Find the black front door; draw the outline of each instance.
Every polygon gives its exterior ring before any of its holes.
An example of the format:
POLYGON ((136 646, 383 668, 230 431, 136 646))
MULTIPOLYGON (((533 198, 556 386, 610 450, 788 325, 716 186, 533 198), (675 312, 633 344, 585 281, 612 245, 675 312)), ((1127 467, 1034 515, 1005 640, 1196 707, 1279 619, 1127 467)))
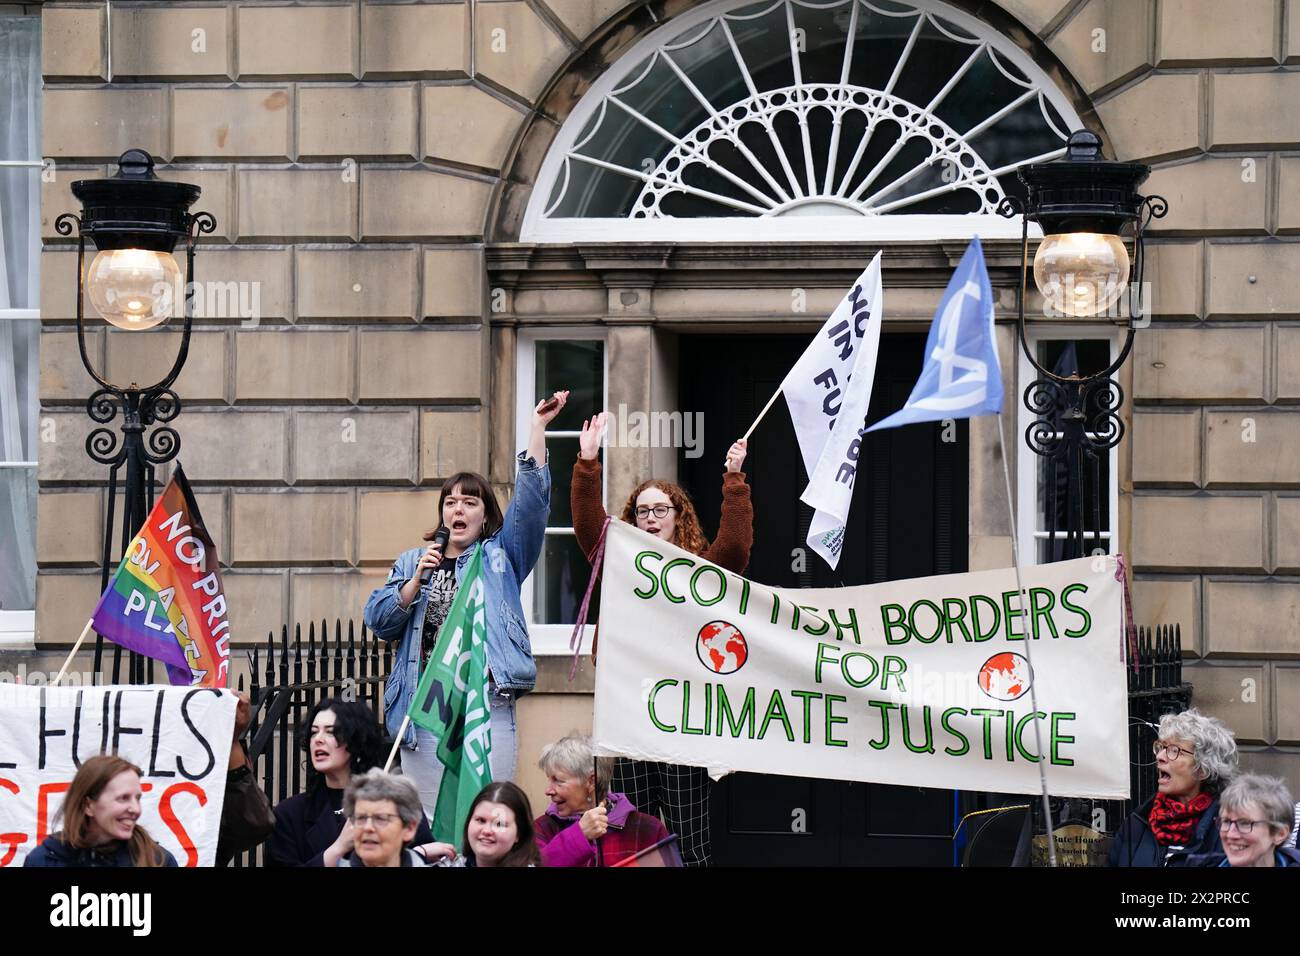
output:
MULTIPOLYGON (((789 413, 779 398, 750 439, 746 468, 755 510, 755 542, 747 577, 781 587, 819 587, 861 584, 967 570, 968 445, 966 421, 893 429, 867 435, 839 568, 833 572, 804 545, 812 511, 798 500, 807 482, 789 413)), ((949 865, 956 795, 950 791, 739 773, 729 776, 714 788, 712 827, 715 862, 725 865, 823 864, 949 865)), ((703 455, 681 459, 681 482, 692 493, 707 534, 716 531, 721 501, 721 463, 728 445, 746 430, 808 342, 808 335, 684 336, 681 343, 681 409, 704 414, 703 455)), ((924 335, 888 334, 882 336, 869 422, 882 418, 904 405, 920 369, 924 335)))

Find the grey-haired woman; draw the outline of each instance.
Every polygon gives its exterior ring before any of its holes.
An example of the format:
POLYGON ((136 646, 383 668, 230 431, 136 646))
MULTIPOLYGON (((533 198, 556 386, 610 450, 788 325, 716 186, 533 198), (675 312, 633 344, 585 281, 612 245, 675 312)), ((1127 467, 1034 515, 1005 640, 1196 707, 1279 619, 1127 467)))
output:
POLYGON ((1294 809, 1292 796, 1280 778, 1248 773, 1241 775, 1225 788, 1220 798, 1217 824, 1224 853, 1199 854, 1188 859, 1187 866, 1252 867, 1300 867, 1300 852, 1285 845, 1292 830, 1294 809))
POLYGON ((354 841, 353 853, 337 862, 339 867, 422 867, 429 864, 421 854, 406 848, 423 818, 420 796, 415 784, 409 779, 374 769, 353 777, 344 794, 343 808, 353 827, 354 841))
POLYGON ((1237 773, 1238 757, 1234 734, 1220 721, 1192 708, 1177 714, 1166 714, 1161 718, 1154 747, 1157 777, 1157 794, 1124 821, 1111 848, 1108 862, 1113 866, 1152 867, 1185 865, 1189 856, 1223 851, 1215 821, 1219 808, 1218 795, 1237 773))

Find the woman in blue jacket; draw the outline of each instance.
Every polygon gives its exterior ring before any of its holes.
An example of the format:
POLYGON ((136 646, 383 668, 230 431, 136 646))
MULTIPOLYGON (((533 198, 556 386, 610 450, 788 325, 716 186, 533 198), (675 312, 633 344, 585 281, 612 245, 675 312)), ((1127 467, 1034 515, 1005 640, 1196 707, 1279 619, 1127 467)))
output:
MULTIPOLYGON (((504 515, 486 478, 470 471, 453 475, 442 485, 439 501, 440 521, 450 534, 444 550, 436 542, 406 551, 397 558, 384 585, 372 592, 365 609, 365 623, 380 640, 399 642, 385 690, 385 724, 392 735, 399 733, 422 671, 476 545, 483 546, 484 589, 486 594, 492 777, 498 782, 512 779, 516 766, 515 700, 535 685, 536 671, 519 590, 540 556, 548 516, 551 483, 545 448, 545 427, 565 407, 567 390, 535 406, 528 445, 519 455, 514 494, 504 515)), ((401 771, 417 784, 426 814, 433 819, 443 768, 437 757, 437 737, 408 723, 402 736, 401 771)), ((433 542, 436 528, 423 536, 433 542)))

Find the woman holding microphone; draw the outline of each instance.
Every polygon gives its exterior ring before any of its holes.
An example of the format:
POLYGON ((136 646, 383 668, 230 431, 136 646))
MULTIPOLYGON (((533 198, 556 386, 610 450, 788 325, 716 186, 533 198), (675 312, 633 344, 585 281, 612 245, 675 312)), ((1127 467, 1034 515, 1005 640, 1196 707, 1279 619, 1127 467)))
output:
MULTIPOLYGON (((539 559, 548 515, 551 483, 544 440, 546 426, 564 407, 569 393, 563 390, 535 407, 527 449, 519 453, 515 492, 504 515, 487 479, 473 471, 454 474, 443 484, 439 499, 440 526, 424 533, 428 546, 409 549, 397 558, 384 585, 372 592, 365 609, 365 623, 380 640, 399 642, 385 690, 385 722, 390 735, 399 733, 422 672, 476 544, 484 547, 483 572, 487 617, 492 779, 510 781, 516 766, 515 700, 534 687, 536 672, 519 589, 539 559)), ((401 744, 401 771, 416 783, 426 815, 433 820, 443 768, 437 757, 437 737, 408 723, 401 744)))

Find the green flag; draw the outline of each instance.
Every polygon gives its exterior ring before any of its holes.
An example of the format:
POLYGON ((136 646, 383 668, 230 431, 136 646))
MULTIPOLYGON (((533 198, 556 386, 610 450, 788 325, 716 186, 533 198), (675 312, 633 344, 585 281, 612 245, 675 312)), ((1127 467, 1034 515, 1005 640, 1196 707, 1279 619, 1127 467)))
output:
POLYGON ((491 781, 490 760, 490 709, 487 694, 486 619, 482 570, 482 545, 472 555, 415 693, 408 714, 412 723, 439 737, 437 755, 444 767, 432 828, 434 840, 458 845, 474 797, 491 781))

